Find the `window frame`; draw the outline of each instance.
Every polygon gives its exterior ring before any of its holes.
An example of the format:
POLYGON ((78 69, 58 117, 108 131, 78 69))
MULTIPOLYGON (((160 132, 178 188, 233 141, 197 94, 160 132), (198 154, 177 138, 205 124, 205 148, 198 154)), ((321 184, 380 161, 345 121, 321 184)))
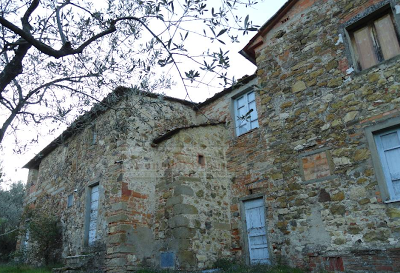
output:
MULTIPOLYGON (((374 24, 374 22, 388 14, 391 16, 392 21, 397 41, 400 47, 400 14, 397 14, 395 9, 396 3, 392 0, 385 0, 381 2, 367 8, 361 13, 357 15, 342 25, 342 34, 348 39, 345 39, 345 48, 346 54, 348 58, 349 63, 349 67, 353 67, 356 72, 362 72, 379 65, 385 62, 396 58, 400 56, 400 53, 394 56, 387 59, 384 59, 381 49, 379 54, 374 56, 377 58, 377 63, 366 68, 362 68, 357 57, 357 49, 355 48, 353 34, 356 31, 366 26, 370 26, 374 24)), ((372 43, 374 38, 371 38, 372 43)), ((374 53, 377 54, 377 53, 374 49, 374 53)), ((377 36, 376 32, 374 37, 377 36)))
POLYGON ((256 128, 259 128, 258 116, 257 105, 257 98, 256 91, 253 89, 246 89, 245 91, 240 93, 234 97, 232 98, 233 102, 233 117, 235 126, 235 130, 236 136, 239 136, 245 134, 250 131, 256 128), (246 114, 250 114, 250 120, 246 120, 246 131, 244 132, 240 132, 241 124, 239 124, 240 120, 239 119, 238 105, 239 101, 241 98, 245 98, 245 102, 244 105, 246 114), (256 117, 256 119, 251 120, 252 114, 252 112, 250 112, 249 105, 254 102, 255 108, 256 109, 252 108, 256 117), (254 100, 249 101, 248 96, 252 93, 254 93, 254 100), (251 124, 256 121, 256 124, 253 128, 251 124))
POLYGON ((391 131, 400 129, 400 117, 394 117, 370 126, 364 129, 366 136, 369 149, 371 153, 372 163, 374 170, 375 175, 377 180, 383 202, 386 203, 400 202, 400 196, 393 196, 390 191, 388 187, 388 182, 386 178, 380 155, 376 141, 376 137, 377 135, 389 133, 391 131))

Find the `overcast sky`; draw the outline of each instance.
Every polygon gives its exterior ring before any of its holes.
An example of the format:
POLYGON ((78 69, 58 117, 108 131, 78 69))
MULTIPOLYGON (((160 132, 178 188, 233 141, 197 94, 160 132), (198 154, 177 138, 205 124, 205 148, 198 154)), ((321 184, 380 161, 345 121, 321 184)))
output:
MULTIPOLYGON (((14 182, 21 180, 25 183, 27 178, 28 171, 21 168, 25 164, 38 153, 62 132, 60 131, 51 136, 43 137, 39 140, 39 143, 29 149, 22 155, 17 155, 13 153, 13 140, 11 136, 9 136, 4 140, 3 145, 4 148, 2 156, 3 160, 3 169, 6 175, 6 179, 9 179, 14 182)), ((229 46, 230 54, 230 61, 231 67, 229 73, 238 79, 245 75, 251 75, 255 72, 256 67, 238 53, 247 43, 251 39, 255 33, 255 32, 240 38, 241 43, 229 46)), ((254 24, 261 26, 287 1, 285 0, 265 0, 255 6, 255 7, 243 10, 240 15, 244 17, 249 14, 254 24)), ((190 91, 190 96, 193 101, 198 102, 203 101, 217 92, 222 91, 222 87, 220 88, 201 88, 190 91)), ((173 88, 173 91, 168 91, 167 95, 181 98, 185 98, 185 91, 181 88, 173 88)), ((27 132, 19 132, 21 135, 27 132)))

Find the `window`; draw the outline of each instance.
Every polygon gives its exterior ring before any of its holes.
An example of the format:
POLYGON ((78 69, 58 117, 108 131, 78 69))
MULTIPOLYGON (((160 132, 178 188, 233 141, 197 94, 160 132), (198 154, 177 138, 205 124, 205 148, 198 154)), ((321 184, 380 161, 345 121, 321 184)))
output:
POLYGON ((379 133, 374 135, 375 142, 383 172, 385 181, 387 185, 387 189, 389 196, 390 200, 400 200, 400 128, 396 128, 391 130, 379 133))
POLYGON ((395 21, 389 5, 355 23, 347 28, 351 42, 355 64, 359 70, 366 69, 400 54, 400 50, 399 41, 395 25, 395 21))
POLYGON ((67 206, 68 208, 72 206, 73 204, 73 194, 69 194, 71 195, 68 195, 67 202, 67 206))
POLYGON ((97 133, 96 127, 97 126, 93 125, 91 127, 91 141, 90 141, 91 143, 89 144, 94 145, 97 143, 97 136, 98 138, 97 133))
POLYGON ((206 165, 205 164, 205 160, 204 155, 200 155, 199 153, 198 158, 198 164, 202 166, 206 165))
POLYGON ((235 118, 236 132, 238 136, 247 132, 255 128, 259 127, 258 120, 257 110, 256 109, 255 92, 251 91, 239 97, 234 100, 234 110, 235 118))
POLYGON ((97 239, 97 226, 98 222, 99 200, 99 184, 94 184, 90 186, 89 186, 87 194, 86 212, 85 223, 86 227, 85 228, 85 245, 89 246, 93 246, 95 243, 97 239))

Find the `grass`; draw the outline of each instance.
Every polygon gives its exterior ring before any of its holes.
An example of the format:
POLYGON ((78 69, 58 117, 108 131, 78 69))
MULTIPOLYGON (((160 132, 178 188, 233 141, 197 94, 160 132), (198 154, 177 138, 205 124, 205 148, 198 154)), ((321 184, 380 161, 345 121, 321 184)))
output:
POLYGON ((26 265, 0 265, 0 273, 51 273, 51 267, 46 267, 48 268, 43 267, 41 268, 37 268, 26 265))
MULTIPOLYGON (((223 267, 225 268, 220 271, 217 272, 220 273, 304 273, 305 271, 298 269, 285 266, 275 266, 273 267, 264 265, 252 266, 239 265, 235 264, 231 264, 231 266, 223 267)), ((177 271, 159 270, 142 269, 142 270, 137 271, 136 273, 170 273, 177 272, 177 271)), ((182 273, 182 271, 179 271, 180 272, 182 273)), ((200 272, 202 271, 197 271, 200 272)))
MULTIPOLYGON (((272 267, 263 265, 253 266, 252 267, 248 266, 235 264, 225 265, 223 270, 217 272, 220 273, 304 273, 304 271, 299 269, 292 268, 285 266, 278 266, 272 267)), ((0 273, 51 273, 51 267, 36 268, 25 265, 0 265, 0 273)), ((160 270, 143 269, 135 272, 138 273, 173 273, 178 271, 165 270, 160 270)), ((179 271, 181 273, 183 271, 179 271)))

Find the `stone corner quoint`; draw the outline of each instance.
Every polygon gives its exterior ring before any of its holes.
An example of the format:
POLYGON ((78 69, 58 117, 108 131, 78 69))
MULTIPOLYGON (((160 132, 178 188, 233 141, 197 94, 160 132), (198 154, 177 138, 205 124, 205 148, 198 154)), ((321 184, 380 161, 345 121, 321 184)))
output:
MULTIPOLYGON (((168 97, 163 98, 122 88, 115 89, 115 108, 125 109, 117 112, 93 110, 78 119, 79 130, 68 129, 24 166, 30 169, 25 204, 51 210, 62 218, 63 241, 60 251, 65 263, 75 264, 96 258, 92 263, 105 272, 127 272, 143 266, 188 270, 210 268, 217 259, 235 259, 251 264, 259 263, 274 264, 282 262, 311 270, 384 272, 399 270, 400 264, 400 0, 289 0, 259 31, 240 52, 258 67, 256 74, 241 79, 240 83, 199 104, 168 97)), ((29 246, 29 236, 21 236, 20 248, 29 246)))

